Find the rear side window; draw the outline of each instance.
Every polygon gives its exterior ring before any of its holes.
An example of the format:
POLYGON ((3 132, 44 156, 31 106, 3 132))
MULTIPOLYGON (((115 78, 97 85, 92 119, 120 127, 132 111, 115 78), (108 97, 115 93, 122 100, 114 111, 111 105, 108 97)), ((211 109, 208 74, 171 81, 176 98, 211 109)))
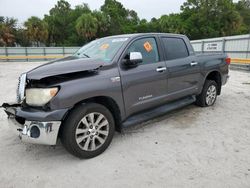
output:
POLYGON ((164 45, 164 49, 167 59, 167 60, 171 60, 175 59, 184 58, 189 56, 187 48, 185 43, 183 39, 179 38, 162 38, 163 43, 164 45))

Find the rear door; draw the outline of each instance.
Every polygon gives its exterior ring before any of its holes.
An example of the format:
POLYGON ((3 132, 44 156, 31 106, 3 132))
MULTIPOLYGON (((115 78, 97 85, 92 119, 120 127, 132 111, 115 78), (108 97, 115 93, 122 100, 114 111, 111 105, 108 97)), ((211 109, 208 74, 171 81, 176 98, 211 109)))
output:
POLYGON ((124 57, 131 52, 140 52, 143 58, 143 62, 136 67, 132 68, 127 68, 122 65, 122 59, 120 65, 120 70, 121 80, 123 92, 124 102, 127 116, 128 116, 137 112, 145 110, 164 103, 164 98, 167 94, 166 66, 163 57, 161 60, 159 53, 158 46, 156 38, 152 36, 153 37, 145 37, 134 40, 128 47, 122 57, 124 57))
POLYGON ((166 60, 166 64, 168 71, 168 97, 170 100, 179 98, 197 93, 199 84, 199 81, 201 77, 200 70, 200 66, 196 59, 195 55, 189 53, 185 40, 183 38, 173 37, 162 37, 163 48, 166 60))

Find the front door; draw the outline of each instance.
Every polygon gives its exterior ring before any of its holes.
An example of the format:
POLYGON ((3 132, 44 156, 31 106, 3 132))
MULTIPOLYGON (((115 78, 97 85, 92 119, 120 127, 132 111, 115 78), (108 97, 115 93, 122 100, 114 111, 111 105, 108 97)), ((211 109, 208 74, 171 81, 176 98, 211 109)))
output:
POLYGON ((122 64, 120 67, 120 70, 124 101, 126 110, 126 115, 128 116, 130 115, 164 103, 167 92, 166 67, 164 60, 160 60, 157 43, 154 37, 146 37, 137 39, 130 44, 126 51, 124 57, 131 52, 140 52, 143 58, 143 62, 136 67, 132 68, 122 68, 122 64))

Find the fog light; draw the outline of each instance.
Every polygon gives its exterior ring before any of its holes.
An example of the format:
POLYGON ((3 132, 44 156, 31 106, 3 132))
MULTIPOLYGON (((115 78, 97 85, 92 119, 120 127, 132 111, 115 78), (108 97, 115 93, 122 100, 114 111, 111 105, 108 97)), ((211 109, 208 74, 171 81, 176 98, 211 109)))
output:
POLYGON ((38 138, 40 135, 40 129, 36 126, 32 126, 30 130, 30 137, 34 138, 38 138))

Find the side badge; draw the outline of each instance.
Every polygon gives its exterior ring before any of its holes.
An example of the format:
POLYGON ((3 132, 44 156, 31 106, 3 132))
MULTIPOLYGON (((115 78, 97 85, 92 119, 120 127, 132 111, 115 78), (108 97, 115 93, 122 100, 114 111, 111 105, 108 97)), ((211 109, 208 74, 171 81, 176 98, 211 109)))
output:
POLYGON ((120 82, 120 77, 114 77, 110 78, 113 83, 116 82, 120 82))

